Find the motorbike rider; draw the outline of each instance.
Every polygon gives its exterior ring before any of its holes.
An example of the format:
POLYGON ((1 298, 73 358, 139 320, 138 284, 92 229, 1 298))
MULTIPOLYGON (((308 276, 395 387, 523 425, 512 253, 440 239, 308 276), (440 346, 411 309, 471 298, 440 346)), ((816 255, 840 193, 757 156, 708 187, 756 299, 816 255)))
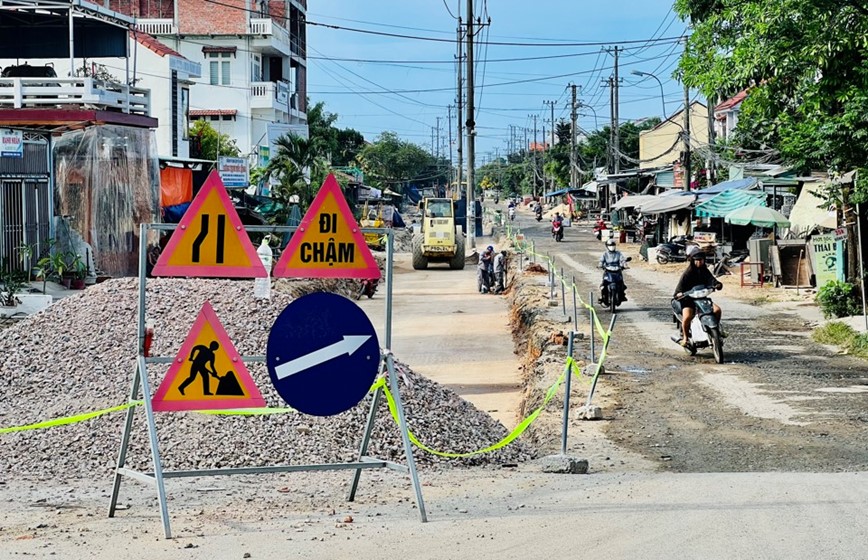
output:
POLYGON ((557 229, 563 227, 563 218, 559 212, 556 212, 551 224, 552 228, 552 236, 555 237, 555 233, 557 229))
POLYGON ((542 205, 539 203, 537 203, 535 209, 535 213, 536 219, 537 221, 541 221, 543 212, 542 205))
MULTIPOLYGON (((606 251, 601 255, 598 267, 604 269, 606 266, 619 265, 622 269, 626 267, 626 258, 617 248, 615 240, 611 238, 606 241, 606 251)), ((604 283, 600 285, 601 293, 600 300, 603 305, 608 305, 604 283)), ((627 302, 626 291, 626 284, 622 283, 622 301, 627 302)))
MULTIPOLYGON (((689 340, 690 324, 696 313, 694 300, 684 294, 697 286, 706 286, 713 287, 718 290, 722 289, 723 285, 711 272, 706 265, 706 254, 694 245, 687 249, 689 263, 687 268, 683 273, 676 287, 672 303, 673 309, 681 312, 682 320, 682 338, 680 342, 680 346, 687 346, 689 340)), ((718 304, 713 304, 713 312, 719 325, 722 313, 718 304)), ((726 336, 721 329, 721 336, 726 336)))

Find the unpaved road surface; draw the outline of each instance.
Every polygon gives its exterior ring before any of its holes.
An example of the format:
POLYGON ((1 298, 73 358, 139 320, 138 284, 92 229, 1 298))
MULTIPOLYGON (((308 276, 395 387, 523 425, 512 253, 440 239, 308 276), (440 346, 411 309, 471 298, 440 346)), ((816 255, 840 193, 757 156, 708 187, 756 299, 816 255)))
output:
MULTIPOLYGON (((716 364, 708 348, 691 357, 669 338, 676 333, 668 303, 684 264, 649 265, 640 261, 636 245, 626 244, 623 249, 635 258, 626 274, 629 301, 620 306, 607 369, 617 374, 606 376, 602 382, 615 386, 619 404, 604 413, 608 421, 604 432, 616 443, 658 462, 661 469, 677 472, 780 471, 833 472, 868 470, 868 372, 867 363, 811 341, 811 322, 819 318, 815 307, 797 303, 759 303, 749 288, 740 288, 736 276, 722 277, 726 288, 712 297, 723 309, 726 331, 724 364, 716 364)), ((574 273, 582 294, 597 290, 601 273, 594 268, 605 246, 594 238, 587 222, 567 229, 564 242, 556 243, 550 238, 547 225, 526 220, 524 232, 535 241, 537 253, 550 254, 568 277, 574 273)), ((600 315, 607 324, 610 313, 600 309, 600 315)))
MULTIPOLYGON (((668 339, 671 328, 666 309, 675 276, 644 269, 638 262, 629 276, 631 300, 621 309, 608 367, 598 389, 605 419, 571 426, 569 452, 591 460, 587 476, 543 474, 535 463, 512 468, 423 470, 420 474, 430 522, 421 524, 407 477, 391 472, 365 471, 355 503, 346 503, 347 473, 302 473, 169 481, 169 508, 176 539, 163 539, 154 489, 127 482, 116 519, 106 517, 111 480, 68 480, 63 473, 46 472, 40 479, 9 478, 0 473, 0 558, 177 559, 492 558, 506 560, 573 555, 612 558, 772 558, 863 558, 868 537, 868 476, 866 466, 865 373, 863 364, 809 341, 807 320, 786 307, 753 306, 720 294, 730 335, 725 365, 716 365, 707 352, 691 359, 668 339)), ((514 425, 521 357, 513 355, 506 298, 476 294, 474 270, 412 272, 399 262, 396 276, 393 351, 416 370, 444 382, 510 426, 514 425)), ((569 228, 564 244, 549 242, 544 230, 528 221, 526 231, 578 280, 584 294, 597 286, 598 272, 591 268, 602 247, 584 227, 569 228)), ((382 291, 373 300, 361 302, 376 325, 382 324, 382 291)), ((587 344, 580 343, 576 352, 587 355, 587 344)))

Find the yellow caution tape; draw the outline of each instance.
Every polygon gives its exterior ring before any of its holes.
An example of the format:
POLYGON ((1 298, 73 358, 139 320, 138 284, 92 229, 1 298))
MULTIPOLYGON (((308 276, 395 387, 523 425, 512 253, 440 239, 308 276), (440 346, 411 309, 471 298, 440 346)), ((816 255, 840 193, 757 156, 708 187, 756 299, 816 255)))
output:
POLYGON ((109 413, 128 409, 128 408, 142 404, 142 401, 132 401, 125 404, 101 410, 44 421, 26 425, 0 428, 0 434, 31 430, 45 428, 60 426, 89 420, 109 413))

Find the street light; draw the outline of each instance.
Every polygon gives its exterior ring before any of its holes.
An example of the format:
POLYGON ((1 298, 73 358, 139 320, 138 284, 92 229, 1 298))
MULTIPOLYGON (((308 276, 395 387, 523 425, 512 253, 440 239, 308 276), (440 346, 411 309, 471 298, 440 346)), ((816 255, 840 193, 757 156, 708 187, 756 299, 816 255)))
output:
POLYGON ((661 95, 661 99, 663 107, 663 115, 662 119, 665 121, 667 117, 667 113, 664 93, 662 83, 659 78, 655 75, 651 73, 637 70, 632 70, 631 73, 632 75, 650 77, 656 80, 660 87, 661 95))

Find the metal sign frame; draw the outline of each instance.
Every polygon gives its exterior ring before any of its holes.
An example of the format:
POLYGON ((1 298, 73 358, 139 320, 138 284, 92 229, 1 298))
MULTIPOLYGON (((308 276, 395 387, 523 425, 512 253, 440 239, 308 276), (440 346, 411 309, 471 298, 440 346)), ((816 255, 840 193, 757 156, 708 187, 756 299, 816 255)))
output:
MULTIPOLYGON (((154 412, 151 402, 152 394, 147 374, 149 364, 168 363, 174 358, 145 356, 146 275, 147 235, 149 231, 173 231, 177 224, 140 224, 139 253, 138 336, 136 364, 129 395, 130 406, 127 410, 115 471, 108 517, 115 517, 122 480, 125 476, 153 486, 157 492, 165 538, 172 538, 165 486, 165 479, 178 478, 307 471, 344 470, 355 470, 348 494, 348 501, 354 501, 362 469, 385 468, 409 474, 414 488, 416 502, 422 523, 428 520, 414 459, 391 349, 391 321, 393 286, 393 264, 394 232, 389 228, 363 228, 364 232, 386 235, 385 337, 380 360, 380 375, 386 374, 395 404, 407 465, 368 456, 368 449, 378 408, 383 392, 382 386, 378 387, 373 396, 359 450, 358 460, 354 462, 299 465, 282 465, 169 471, 163 469, 154 412), (137 407, 133 403, 141 398, 144 402, 153 467, 153 471, 143 472, 126 467, 134 415, 137 407)), ((247 231, 275 233, 296 231, 296 226, 246 226, 247 231)), ((240 356, 244 363, 265 362, 265 356, 240 356)))

